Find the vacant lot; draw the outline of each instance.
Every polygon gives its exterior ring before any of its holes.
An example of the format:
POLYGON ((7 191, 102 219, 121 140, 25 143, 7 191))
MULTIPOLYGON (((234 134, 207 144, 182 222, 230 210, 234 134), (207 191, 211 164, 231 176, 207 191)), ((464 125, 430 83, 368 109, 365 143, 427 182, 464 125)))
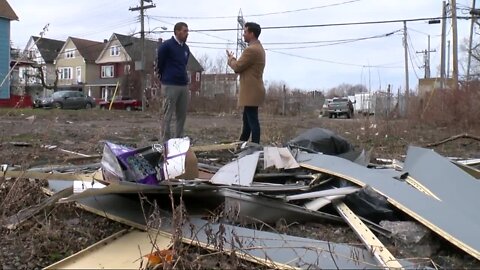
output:
MULTIPOLYGON (((16 165, 26 168, 39 165, 67 165, 69 158, 77 156, 60 149, 85 154, 102 154, 103 142, 107 140, 136 147, 146 146, 158 141, 160 118, 157 112, 140 112, 85 110, 74 111, 62 110, 1 109, 0 114, 0 164, 16 165)), ((42 213, 31 219, 20 228, 12 231, 1 228, 0 253, 0 260, 2 269, 30 269, 43 267, 82 249, 119 230, 125 226, 82 211, 68 204, 63 204, 42 213)), ((320 118, 314 114, 291 117, 261 114, 262 137, 261 142, 265 145, 282 145, 306 129, 317 127, 330 129, 347 139, 358 149, 372 149, 373 157, 402 159, 409 145, 423 146, 461 133, 480 134, 480 130, 462 130, 446 127, 430 127, 411 120, 363 118, 347 119, 336 119, 320 118)), ((201 145, 235 141, 240 131, 241 116, 233 114, 189 114, 187 121, 186 132, 191 138, 194 145, 201 145)), ((10 180, 0 179, 0 203, 2 211, 2 218, 9 216, 28 206, 37 204, 46 197, 39 187, 45 183, 28 181, 24 179, 10 180)), ((434 149, 445 156, 478 157, 480 152, 480 143, 474 140, 460 139, 439 146, 434 149)), ((434 254, 434 259, 443 260, 438 264, 450 267, 480 267, 476 261, 442 241, 442 245, 448 245, 438 254, 434 254)), ((331 241, 349 240, 341 237, 350 229, 345 228, 330 228, 331 241)), ((216 267, 221 268, 229 266, 210 264, 200 261, 191 267, 206 268, 216 267)), ((308 235, 312 228, 301 227, 291 233, 308 235)), ((235 266, 249 268, 248 264, 235 266)))

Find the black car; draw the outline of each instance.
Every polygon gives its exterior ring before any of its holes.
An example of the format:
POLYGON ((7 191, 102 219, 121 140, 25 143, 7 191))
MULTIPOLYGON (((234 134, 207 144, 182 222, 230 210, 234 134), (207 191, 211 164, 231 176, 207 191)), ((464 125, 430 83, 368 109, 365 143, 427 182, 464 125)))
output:
POLYGON ((82 108, 89 109, 95 107, 95 100, 92 98, 79 91, 67 90, 62 90, 53 93, 51 97, 44 98, 40 99, 36 99, 33 104, 34 108, 49 108, 72 109, 84 109, 82 108))

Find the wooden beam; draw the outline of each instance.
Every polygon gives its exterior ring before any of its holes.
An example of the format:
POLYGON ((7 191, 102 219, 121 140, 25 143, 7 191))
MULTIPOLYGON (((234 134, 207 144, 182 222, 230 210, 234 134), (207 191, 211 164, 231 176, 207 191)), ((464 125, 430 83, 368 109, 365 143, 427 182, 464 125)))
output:
POLYGON ((354 231, 364 244, 366 248, 370 251, 378 262, 383 266, 390 269, 402 269, 402 266, 397 260, 381 242, 372 232, 360 219, 345 203, 338 201, 333 201, 333 205, 337 211, 345 220, 354 231))

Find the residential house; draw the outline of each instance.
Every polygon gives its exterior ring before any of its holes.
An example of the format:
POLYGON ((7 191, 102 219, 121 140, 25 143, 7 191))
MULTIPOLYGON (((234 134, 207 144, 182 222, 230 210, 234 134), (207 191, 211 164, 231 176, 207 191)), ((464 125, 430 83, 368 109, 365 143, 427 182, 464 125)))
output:
MULTIPOLYGON (((100 78, 93 84, 100 86, 101 90, 100 97, 103 99, 111 98, 118 84, 117 95, 129 96, 133 98, 141 99, 142 95, 140 82, 142 74, 138 71, 141 70, 142 50, 142 40, 136 37, 114 33, 107 42, 102 52, 95 62, 99 65, 100 71, 100 78)), ((156 52, 161 40, 157 41, 148 39, 145 39, 145 68, 146 78, 145 91, 147 96, 156 96, 156 91, 159 87, 159 83, 156 75, 154 71, 154 66, 156 58, 156 52)), ((188 62, 187 68, 191 82, 189 88, 191 92, 198 92, 200 88, 201 76, 203 69, 192 54, 188 62)))
POLYGON ((10 78, 8 77, 10 68, 10 58, 11 54, 10 49, 10 22, 13 20, 18 20, 18 18, 14 11, 6 0, 0 0, 0 76, 0 99, 10 99, 10 78))
POLYGON ((97 80, 100 76, 98 67, 95 62, 102 51, 105 45, 104 43, 95 41, 71 37, 69 37, 60 51, 55 60, 55 66, 58 72, 58 89, 66 89, 84 91, 89 95, 95 97, 100 93, 100 87, 96 86, 90 86, 85 90, 85 86, 91 82, 97 80))
POLYGON ((229 97, 235 97, 237 90, 237 80, 238 74, 234 73, 227 73, 223 74, 203 74, 202 79, 202 84, 201 92, 203 97, 212 98, 220 96, 229 97))
POLYGON ((35 36, 31 36, 25 48, 23 60, 19 65, 18 71, 19 75, 17 82, 19 86, 23 86, 27 94, 35 98, 40 96, 44 97, 50 95, 53 90, 44 88, 39 77, 39 71, 36 67, 40 66, 41 67, 44 79, 46 85, 53 86, 54 83, 57 76, 56 72, 55 61, 59 53, 62 49, 65 43, 65 41, 58 40, 35 36))
MULTIPOLYGON (((100 75, 98 79, 86 86, 94 85, 99 86, 101 90, 97 97, 104 99, 108 99, 113 96, 115 89, 117 90, 116 95, 127 96, 138 99, 142 99, 141 84, 140 84, 142 77, 141 71, 142 45, 141 39, 131 36, 113 33, 109 40, 105 40, 104 48, 95 62, 98 66, 100 75)), ((154 62, 156 49, 158 45, 156 41, 145 39, 145 69, 147 81, 145 85, 146 89, 151 89, 154 76, 154 62)))

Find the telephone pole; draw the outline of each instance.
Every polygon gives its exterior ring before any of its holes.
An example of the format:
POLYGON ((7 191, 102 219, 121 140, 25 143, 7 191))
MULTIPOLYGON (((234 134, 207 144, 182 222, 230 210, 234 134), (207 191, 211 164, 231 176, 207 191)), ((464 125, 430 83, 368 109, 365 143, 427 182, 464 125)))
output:
POLYGON ((144 24, 145 10, 148 9, 156 7, 155 4, 145 5, 145 2, 150 3, 152 3, 152 0, 140 0, 140 6, 135 7, 133 8, 129 8, 130 11, 140 11, 140 15, 141 31, 140 30, 141 38, 141 60, 140 67, 136 70, 140 70, 141 74, 141 87, 142 107, 142 111, 145 111, 146 107, 146 97, 145 93, 146 89, 146 85, 145 56, 145 37, 144 24))
POLYGON ((451 0, 452 23, 452 36, 453 34, 452 41, 452 52, 453 56, 452 63, 452 75, 454 86, 454 90, 458 90, 459 77, 458 62, 458 34, 457 21, 456 0, 451 0))
POLYGON ((418 51, 415 53, 420 53, 424 54, 424 65, 425 73, 424 78, 429 78, 431 77, 430 66, 430 53, 432 52, 436 52, 436 50, 431 50, 430 47, 430 35, 428 35, 428 48, 429 49, 418 52, 418 51))
POLYGON ((476 4, 476 0, 473 0, 472 3, 472 8, 470 13, 472 14, 470 30, 469 43, 468 54, 467 69, 467 73, 466 80, 469 81, 470 81, 470 70, 471 64, 472 50, 473 36, 475 23, 478 15, 473 12, 475 9, 476 4))
POLYGON ((408 108, 409 90, 409 71, 408 64, 409 66, 408 57, 408 48, 407 37, 408 39, 407 32, 407 26, 406 21, 403 22, 404 26, 404 35, 403 39, 404 47, 405 67, 405 107, 407 112, 408 112, 408 108))
POLYGON ((447 5, 445 1, 443 1, 442 12, 442 28, 441 49, 441 55, 440 74, 441 79, 440 81, 442 90, 444 87, 445 89, 445 57, 446 37, 446 9, 447 5))

